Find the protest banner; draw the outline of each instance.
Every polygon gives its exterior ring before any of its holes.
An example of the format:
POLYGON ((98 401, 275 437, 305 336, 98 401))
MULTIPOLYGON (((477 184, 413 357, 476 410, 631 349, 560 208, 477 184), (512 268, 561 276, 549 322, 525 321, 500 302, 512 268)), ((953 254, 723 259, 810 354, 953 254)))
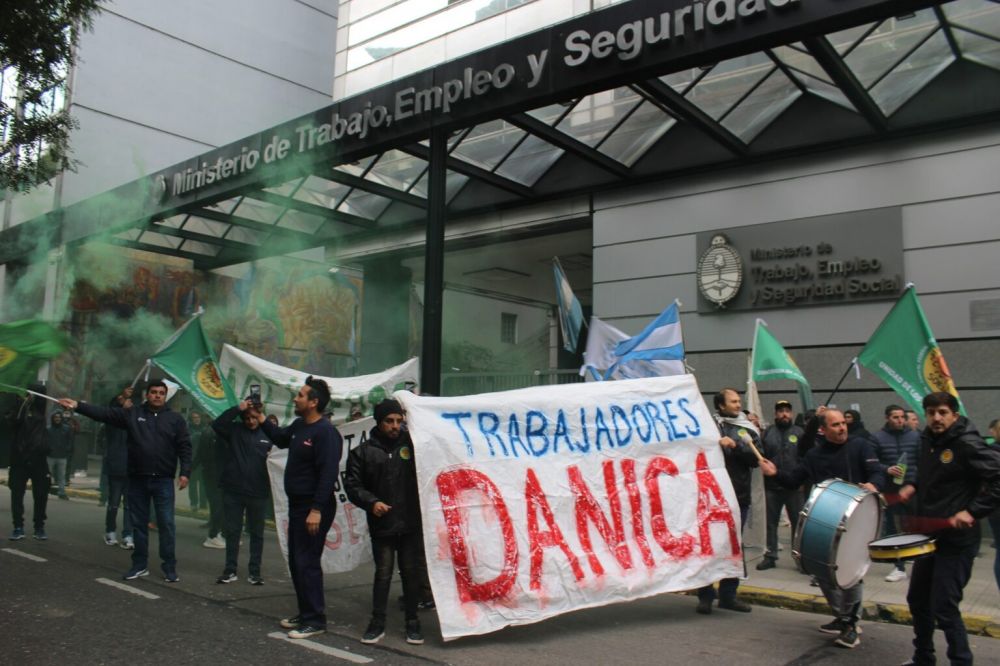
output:
MULTIPOLYGON (((323 573, 341 573, 349 571, 372 559, 370 540, 364 511, 350 503, 343 488, 348 452, 366 441, 374 423, 373 418, 366 418, 337 426, 343 438, 343 451, 338 482, 335 488, 337 499, 337 508, 334 521, 327 535, 321 562, 323 573)), ((288 451, 274 447, 268 456, 267 465, 271 486, 279 546, 287 566, 288 556, 288 502, 283 483, 288 451)))
MULTIPOLYGON (((262 402, 267 413, 276 415, 281 423, 289 423, 294 417, 293 398, 311 373, 284 367, 257 357, 228 344, 224 344, 219 363, 222 374, 239 397, 248 396, 250 384, 261 385, 262 402)), ((358 404, 365 415, 370 414, 373 406, 396 391, 418 382, 419 363, 417 358, 412 358, 404 363, 373 374, 350 377, 318 377, 324 379, 331 389, 331 400, 328 407, 335 423, 346 422, 352 404, 358 404)))
POLYGON ((535 622, 570 611, 698 587, 726 577, 743 576, 739 509, 718 442, 719 432, 691 374, 643 379, 531 388, 508 392, 449 398, 419 397, 405 391, 395 394, 404 406, 414 447, 428 566, 444 640, 485 633, 507 626, 535 622))

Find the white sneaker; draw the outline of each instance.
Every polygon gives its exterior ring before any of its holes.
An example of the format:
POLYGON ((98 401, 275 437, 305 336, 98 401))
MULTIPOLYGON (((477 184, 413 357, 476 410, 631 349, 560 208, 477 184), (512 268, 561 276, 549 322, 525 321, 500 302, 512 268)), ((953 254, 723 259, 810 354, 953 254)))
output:
POLYGON ((128 550, 135 550, 134 539, 132 536, 127 536, 122 539, 121 548, 128 550))
POLYGON ((115 546, 118 542, 116 537, 116 533, 112 531, 105 534, 104 541, 106 545, 111 546, 115 546))
POLYGON ((907 579, 907 575, 905 570, 893 569, 894 570, 884 577, 885 582, 897 582, 902 581, 907 579))
POLYGON ((225 539, 220 535, 216 535, 218 536, 206 538, 203 543, 202 546, 206 548, 219 549, 225 549, 226 545, 225 539))

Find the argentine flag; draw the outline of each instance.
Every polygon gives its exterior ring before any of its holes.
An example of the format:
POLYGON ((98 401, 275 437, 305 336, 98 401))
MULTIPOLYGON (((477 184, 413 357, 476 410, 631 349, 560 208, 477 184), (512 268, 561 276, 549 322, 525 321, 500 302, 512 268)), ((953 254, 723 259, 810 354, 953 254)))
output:
POLYGON ((562 335, 564 350, 575 354, 577 348, 580 330, 583 324, 583 314, 581 304, 575 296, 557 258, 553 257, 553 265, 562 335))
POLYGON ((677 301, 671 304, 639 334, 617 344, 614 353, 617 361, 605 374, 606 379, 611 378, 617 374, 620 378, 634 378, 682 374, 686 372, 684 361, 685 355, 677 301))

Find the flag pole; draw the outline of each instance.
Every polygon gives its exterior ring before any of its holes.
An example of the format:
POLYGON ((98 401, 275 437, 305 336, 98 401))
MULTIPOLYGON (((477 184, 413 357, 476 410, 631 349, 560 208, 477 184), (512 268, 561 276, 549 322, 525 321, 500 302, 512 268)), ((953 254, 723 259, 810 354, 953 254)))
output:
POLYGON ((0 383, 0 385, 11 389, 15 389, 19 391, 22 391, 28 394, 39 397, 52 402, 59 404, 59 399, 52 396, 50 396, 28 389, 3 383, 0 383))
POLYGON ((850 372, 852 368, 855 368, 857 363, 857 358, 851 360, 851 362, 834 388, 826 400, 823 404, 828 405, 830 401, 839 389, 846 378, 850 372))

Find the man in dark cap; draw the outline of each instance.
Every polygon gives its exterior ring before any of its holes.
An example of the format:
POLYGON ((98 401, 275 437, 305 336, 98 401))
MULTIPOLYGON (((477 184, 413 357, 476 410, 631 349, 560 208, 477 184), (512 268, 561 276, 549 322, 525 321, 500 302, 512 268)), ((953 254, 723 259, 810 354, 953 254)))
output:
POLYGON ((373 645, 384 636, 387 605, 395 560, 398 555, 400 574, 403 582, 407 643, 421 645, 424 641, 417 613, 420 579, 418 571, 421 548, 422 532, 413 449, 408 432, 403 429, 404 411, 396 400, 384 400, 374 407, 375 426, 368 441, 349 452, 345 489, 351 501, 366 512, 375 566, 372 601, 372 619, 360 642, 373 645))
MULTIPOLYGON (((29 393, 18 407, 14 421, 14 433, 9 472, 9 483, 11 494, 11 508, 14 528, 9 540, 20 540, 24 538, 24 497, 28 480, 32 482, 34 538, 41 540, 48 539, 44 529, 49 488, 51 481, 47 460, 48 446, 44 402, 29 393)), ((44 393, 44 387, 39 384, 31 385, 31 390, 38 393, 44 393)))
MULTIPOLYGON (((782 511, 787 511, 791 525, 792 538, 794 539, 798 515, 802 507, 802 494, 800 488, 783 488, 772 478, 765 478, 766 520, 766 541, 767 549, 762 560, 757 566, 756 570, 764 570, 774 568, 778 559, 778 525, 782 511)), ((763 455, 780 469, 793 469, 799 462, 799 442, 804 433, 802 428, 794 424, 794 414, 792 404, 786 400, 778 400, 775 405, 774 423, 763 434, 763 455)))

